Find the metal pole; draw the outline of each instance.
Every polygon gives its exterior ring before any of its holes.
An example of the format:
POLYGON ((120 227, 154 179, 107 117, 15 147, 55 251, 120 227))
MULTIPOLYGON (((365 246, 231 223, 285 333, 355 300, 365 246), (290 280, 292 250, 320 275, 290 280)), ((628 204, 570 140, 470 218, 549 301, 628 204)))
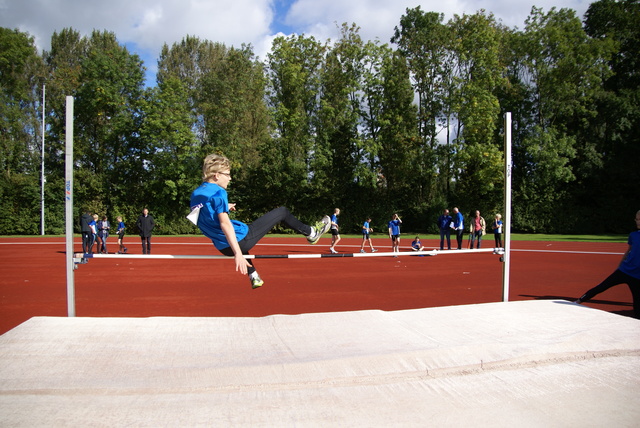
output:
POLYGON ((66 96, 66 128, 65 133, 66 137, 65 156, 65 211, 66 217, 65 221, 66 239, 66 262, 67 284, 67 295, 68 317, 75 317, 75 297, 74 274, 74 262, 73 258, 74 254, 73 245, 73 151, 73 118, 74 98, 71 96, 66 96))
POLYGON ((506 112, 504 119, 504 146, 505 168, 505 187, 504 192, 505 208, 505 212, 503 225, 504 229, 503 282, 503 301, 508 303, 509 299, 510 257, 511 241, 510 237, 511 231, 511 190, 512 168, 511 143, 511 132, 512 128, 511 117, 511 112, 506 112))
POLYGON ((45 201, 44 197, 45 191, 45 88, 45 84, 43 84, 42 105, 42 136, 41 159, 41 235, 45 235, 45 201))

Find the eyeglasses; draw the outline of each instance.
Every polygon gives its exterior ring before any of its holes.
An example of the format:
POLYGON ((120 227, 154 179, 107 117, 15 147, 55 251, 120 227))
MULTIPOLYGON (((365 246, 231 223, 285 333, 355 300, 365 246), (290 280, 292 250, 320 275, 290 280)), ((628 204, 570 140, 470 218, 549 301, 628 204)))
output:
POLYGON ((231 174, 226 172, 218 172, 218 174, 221 174, 227 176, 229 179, 231 176, 231 174))

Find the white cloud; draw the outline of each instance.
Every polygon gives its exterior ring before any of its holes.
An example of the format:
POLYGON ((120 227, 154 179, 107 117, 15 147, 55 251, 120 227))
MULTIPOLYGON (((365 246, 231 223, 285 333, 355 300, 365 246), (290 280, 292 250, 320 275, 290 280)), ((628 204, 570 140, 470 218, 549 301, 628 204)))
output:
POLYGON ((238 47, 242 44, 253 44, 255 53, 264 60, 274 38, 280 34, 276 22, 283 21, 289 31, 316 37, 321 43, 327 39, 336 40, 339 36, 339 26, 343 23, 354 23, 361 28, 360 35, 365 40, 379 39, 383 44, 388 42, 406 9, 420 5, 422 10, 444 13, 445 22, 455 14, 474 13, 481 9, 491 12, 507 26, 522 28, 534 2, 548 12, 552 6, 574 8, 581 19, 589 4, 586 0, 534 0, 530 3, 517 0, 428 0, 412 3, 402 0, 108 0, 0 0, 0 26, 26 31, 36 38, 37 47, 49 50, 51 34, 69 26, 83 35, 89 35, 93 29, 113 31, 120 42, 132 47, 143 59, 148 68, 153 69, 163 43, 171 45, 190 35, 203 39, 238 47), (274 12, 291 3, 287 16, 276 20, 274 12))
POLYGON ((158 51, 163 43, 171 44, 181 40, 188 34, 234 46, 244 43, 252 43, 269 33, 269 27, 273 17, 270 0, 116 0, 105 1, 99 0, 3 0, 0 4, 0 25, 27 31, 37 39, 37 46, 45 49, 49 49, 51 34, 69 26, 85 35, 89 35, 93 29, 113 31, 121 42, 131 42, 143 49, 158 51))
POLYGON ((410 3, 405 0, 298 0, 293 4, 285 21, 290 27, 297 28, 299 32, 314 36, 322 40, 328 38, 335 39, 339 34, 336 24, 340 25, 344 22, 355 23, 361 28, 360 33, 364 40, 373 40, 377 38, 384 43, 389 42, 395 27, 399 25, 400 18, 407 10, 420 6, 423 11, 443 13, 445 23, 455 15, 472 14, 482 9, 489 13, 493 13, 497 20, 510 27, 524 28, 524 22, 534 4, 547 12, 553 7, 560 8, 567 7, 577 11, 577 16, 581 19, 590 2, 582 0, 531 0, 531 3, 520 0, 426 0, 410 3))
POLYGON ((128 26, 123 32, 122 37, 135 40, 140 47, 147 49, 156 49, 164 43, 170 44, 180 41, 187 35, 192 35, 216 42, 222 42, 228 45, 239 46, 243 43, 252 43, 269 33, 269 26, 272 19, 272 13, 268 0, 235 0, 231 2, 222 0, 216 1, 194 0, 166 0, 162 1, 143 1, 146 7, 133 16, 142 16, 138 24, 128 26))
POLYGON ((579 0, 532 0, 528 2, 508 0, 488 0, 477 2, 473 0, 462 0, 462 7, 469 13, 473 13, 481 8, 493 13, 496 18, 501 20, 504 25, 512 28, 516 27, 520 29, 524 29, 524 22, 529 15, 533 6, 541 8, 545 14, 554 7, 558 10, 564 8, 572 9, 576 11, 576 15, 581 21, 589 5, 593 1, 579 0))
POLYGON ((400 18, 407 8, 406 2, 391 0, 327 0, 323 1, 311 0, 298 0, 291 8, 286 20, 287 24, 292 27, 322 40, 329 38, 334 39, 339 35, 339 27, 344 23, 350 24, 354 23, 360 27, 360 33, 364 40, 374 40, 378 38, 384 43, 388 42, 400 18))

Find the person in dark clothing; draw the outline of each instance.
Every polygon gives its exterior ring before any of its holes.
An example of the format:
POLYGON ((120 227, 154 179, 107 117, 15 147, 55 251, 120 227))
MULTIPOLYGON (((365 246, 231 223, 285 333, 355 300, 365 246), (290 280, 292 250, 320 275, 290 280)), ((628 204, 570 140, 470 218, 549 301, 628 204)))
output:
POLYGON ((104 215, 101 220, 97 222, 97 228, 99 241, 99 245, 98 252, 104 254, 108 254, 107 248, 106 241, 109 235, 110 227, 110 223, 106 215, 104 215))
POLYGON ((444 250, 444 246, 445 238, 447 243, 447 249, 451 251, 451 232, 453 224, 452 221, 453 221, 452 217, 449 213, 449 209, 444 209, 442 215, 439 216, 437 223, 440 233, 440 250, 444 250))
POLYGON ((635 214, 636 231, 630 233, 627 241, 628 247, 615 271, 598 285, 592 288, 574 302, 580 304, 590 300, 597 295, 605 291, 614 286, 624 283, 628 285, 632 295, 633 303, 634 317, 640 319, 640 210, 635 214))
POLYGON ((151 254, 151 238, 153 229, 155 226, 155 222, 153 216, 150 215, 148 209, 144 208, 141 215, 138 217, 136 225, 138 227, 141 239, 143 254, 151 254))
POLYGON ((90 224, 93 220, 93 218, 90 211, 87 211, 81 215, 80 220, 81 231, 82 239, 82 245, 83 253, 87 254, 91 252, 92 242, 93 236, 92 230, 90 224))

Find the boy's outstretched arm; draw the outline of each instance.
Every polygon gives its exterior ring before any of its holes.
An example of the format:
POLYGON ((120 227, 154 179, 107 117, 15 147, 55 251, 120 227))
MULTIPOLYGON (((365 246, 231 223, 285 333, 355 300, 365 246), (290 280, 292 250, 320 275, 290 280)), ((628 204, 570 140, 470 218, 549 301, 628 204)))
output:
POLYGON ((229 217, 228 213, 220 213, 218 216, 220 222, 220 226, 234 254, 236 270, 245 275, 247 274, 247 269, 250 265, 248 261, 244 257, 238 243, 233 226, 229 217))

